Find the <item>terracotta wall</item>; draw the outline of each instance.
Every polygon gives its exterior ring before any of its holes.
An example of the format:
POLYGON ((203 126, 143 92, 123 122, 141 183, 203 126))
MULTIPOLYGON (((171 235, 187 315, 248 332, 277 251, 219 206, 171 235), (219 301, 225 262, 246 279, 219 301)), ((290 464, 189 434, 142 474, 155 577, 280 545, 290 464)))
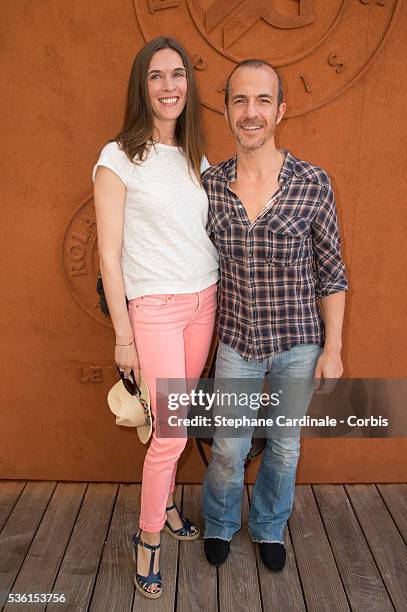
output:
MULTIPOLYGON (((261 55, 281 66, 291 117, 284 120, 277 141, 299 156, 327 168, 335 186, 343 238, 343 248, 350 281, 344 338, 344 358, 347 377, 407 377, 405 162, 407 81, 405 66, 407 23, 407 6, 399 0, 315 0, 300 2, 275 0, 266 11, 257 0, 139 0, 16 0, 2 4, 1 37, 3 179, 2 184, 2 375, 0 447, 0 478, 139 481, 144 453, 134 431, 117 428, 105 402, 106 393, 114 380, 112 331, 98 311, 94 285, 97 268, 97 252, 90 172, 99 148, 120 126, 129 69, 133 58, 146 38, 167 33, 178 36, 193 56, 201 89, 208 135, 208 157, 213 163, 233 154, 233 144, 220 111, 223 79, 239 57, 261 55)), ((357 482, 406 480, 407 439, 306 439, 297 476, 299 482, 357 482)), ((179 480, 199 482, 204 471, 194 447, 190 444, 180 463, 179 480)), ((255 464, 248 475, 253 479, 255 464)))

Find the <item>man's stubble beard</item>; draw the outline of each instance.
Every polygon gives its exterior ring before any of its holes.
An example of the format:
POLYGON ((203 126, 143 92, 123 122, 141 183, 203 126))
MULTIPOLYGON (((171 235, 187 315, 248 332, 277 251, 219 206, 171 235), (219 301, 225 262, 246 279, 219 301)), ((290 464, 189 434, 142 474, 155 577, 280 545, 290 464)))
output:
POLYGON ((256 150, 262 147, 265 143, 267 138, 267 134, 264 134, 264 136, 260 141, 256 142, 249 146, 240 138, 241 134, 240 133, 237 129, 234 135, 237 140, 242 148, 246 151, 251 151, 256 150))
POLYGON ((230 120, 229 113, 228 114, 228 123, 232 133, 235 139, 239 144, 245 151, 253 151, 259 149, 265 145, 274 135, 276 127, 275 119, 272 124, 268 131, 264 135, 261 141, 255 143, 251 146, 246 145, 241 138, 241 134, 238 127, 232 127, 230 120))

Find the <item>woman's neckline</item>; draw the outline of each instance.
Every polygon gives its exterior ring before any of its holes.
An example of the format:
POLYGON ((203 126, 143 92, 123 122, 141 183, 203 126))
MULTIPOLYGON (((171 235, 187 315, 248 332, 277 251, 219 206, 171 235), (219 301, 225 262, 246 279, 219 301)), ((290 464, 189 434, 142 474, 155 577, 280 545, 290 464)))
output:
POLYGON ((170 150, 179 151, 180 149, 178 145, 170 145, 166 144, 156 141, 152 141, 153 146, 160 148, 162 148, 166 150, 170 150))

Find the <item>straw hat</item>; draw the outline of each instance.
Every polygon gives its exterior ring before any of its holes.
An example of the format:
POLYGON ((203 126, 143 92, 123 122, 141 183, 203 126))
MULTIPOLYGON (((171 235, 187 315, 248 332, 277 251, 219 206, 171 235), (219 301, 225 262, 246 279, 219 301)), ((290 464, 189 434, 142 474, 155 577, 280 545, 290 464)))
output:
POLYGON ((151 436, 152 430, 152 420, 149 391, 146 383, 140 370, 140 382, 139 387, 141 394, 131 395, 124 386, 122 380, 119 380, 110 390, 107 397, 108 404, 110 409, 116 416, 116 424, 128 427, 136 427, 138 435, 142 443, 146 444, 151 436))

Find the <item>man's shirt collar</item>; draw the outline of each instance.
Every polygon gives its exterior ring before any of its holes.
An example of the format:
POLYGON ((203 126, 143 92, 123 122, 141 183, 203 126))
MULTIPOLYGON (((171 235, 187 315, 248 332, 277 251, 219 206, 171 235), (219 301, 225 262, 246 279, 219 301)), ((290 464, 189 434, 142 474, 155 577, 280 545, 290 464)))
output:
MULTIPOLYGON (((302 177, 312 181, 315 177, 311 175, 306 165, 304 164, 294 156, 285 148, 281 148, 280 151, 285 154, 285 156, 279 175, 279 182, 283 183, 292 177, 293 172, 298 177, 302 177)), ((226 183, 228 183, 236 181, 237 175, 237 156, 235 155, 223 167, 222 177, 226 183)))

